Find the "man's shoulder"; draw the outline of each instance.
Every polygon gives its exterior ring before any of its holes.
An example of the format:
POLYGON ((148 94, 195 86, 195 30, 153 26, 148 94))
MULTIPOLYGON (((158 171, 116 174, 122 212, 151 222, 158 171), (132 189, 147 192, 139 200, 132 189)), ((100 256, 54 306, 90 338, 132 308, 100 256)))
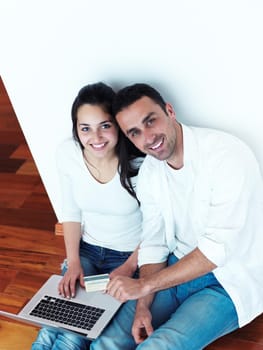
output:
POLYGON ((160 177, 164 176, 165 170, 165 161, 161 161, 153 157, 154 156, 147 155, 144 159, 144 160, 139 170, 138 179, 138 183, 142 184, 146 187, 159 186, 160 181, 160 177))
POLYGON ((184 128, 189 129, 192 133, 198 137, 205 138, 205 137, 210 138, 208 137, 216 138, 220 138, 235 139, 233 138, 237 139, 237 137, 232 134, 221 129, 212 128, 208 127, 194 126, 184 126, 184 128))
POLYGON ((197 141, 199 145, 203 145, 209 152, 209 147, 211 151, 215 148, 219 148, 234 149, 244 148, 249 149, 249 146, 242 140, 238 137, 231 133, 226 131, 213 128, 203 127, 190 126, 189 129, 193 134, 197 141))
POLYGON ((252 150, 243 140, 236 136, 228 132, 221 130, 209 128, 197 127, 190 127, 191 132, 192 131, 196 141, 198 152, 203 161, 212 167, 215 166, 219 166, 219 164, 228 164, 237 169, 240 167, 244 167, 250 164, 256 164, 257 162, 256 158, 252 150))
POLYGON ((157 159, 150 155, 148 155, 145 157, 140 169, 142 171, 152 171, 154 168, 155 170, 162 166, 163 161, 161 161, 157 159))

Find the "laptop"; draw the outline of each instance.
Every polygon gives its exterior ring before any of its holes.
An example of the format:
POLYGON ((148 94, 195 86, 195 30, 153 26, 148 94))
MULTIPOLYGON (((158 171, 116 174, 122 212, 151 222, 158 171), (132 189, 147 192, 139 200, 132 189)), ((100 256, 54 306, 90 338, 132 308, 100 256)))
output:
POLYGON ((12 319, 39 326, 60 328, 70 332, 74 332, 86 337, 91 340, 96 339, 113 317, 122 304, 121 302, 109 295, 101 291, 89 292, 87 293, 85 289, 77 286, 76 296, 71 299, 63 298, 58 292, 58 284, 62 276, 60 275, 52 275, 18 314, 14 314, 0 310, 0 316, 4 316, 12 319))

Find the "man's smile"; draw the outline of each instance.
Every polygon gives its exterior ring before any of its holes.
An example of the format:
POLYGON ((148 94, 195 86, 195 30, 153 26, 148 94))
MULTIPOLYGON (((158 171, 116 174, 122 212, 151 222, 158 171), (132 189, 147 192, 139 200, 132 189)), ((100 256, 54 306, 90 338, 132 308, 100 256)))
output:
POLYGON ((152 146, 148 147, 150 149, 154 150, 154 151, 161 147, 163 144, 164 140, 163 136, 160 141, 159 139, 159 141, 154 143, 152 146))

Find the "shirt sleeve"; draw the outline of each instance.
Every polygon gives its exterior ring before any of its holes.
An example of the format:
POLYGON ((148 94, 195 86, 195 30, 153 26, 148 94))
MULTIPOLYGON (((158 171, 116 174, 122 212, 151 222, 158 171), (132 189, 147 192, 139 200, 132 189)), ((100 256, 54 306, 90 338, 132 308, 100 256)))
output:
POLYGON ((61 200, 62 204, 61 213, 59 219, 60 222, 81 222, 81 211, 74 199, 72 178, 70 170, 70 158, 71 160, 70 148, 68 144, 61 146, 57 151, 57 169, 59 177, 61 196, 61 200))
POLYGON ((143 214, 142 235, 141 243, 138 255, 138 263, 139 267, 145 264, 154 263, 158 263, 166 261, 169 251, 166 241, 164 220, 161 214, 160 207, 155 199, 157 186, 156 185, 153 177, 148 175, 151 173, 147 167, 143 164, 139 173, 137 185, 137 194, 141 204, 141 209, 143 214))
POLYGON ((208 206, 206 225, 204 234, 199 237, 198 242, 198 247, 205 256, 211 261, 218 266, 223 266, 230 258, 236 254, 236 250, 245 251, 249 240, 251 226, 249 223, 251 220, 251 208, 256 205, 255 201, 258 181, 260 174, 259 168, 254 156, 244 143, 237 143, 230 150, 226 147, 224 151, 217 155, 214 155, 213 160, 209 167, 212 168, 210 183, 210 202, 208 206))

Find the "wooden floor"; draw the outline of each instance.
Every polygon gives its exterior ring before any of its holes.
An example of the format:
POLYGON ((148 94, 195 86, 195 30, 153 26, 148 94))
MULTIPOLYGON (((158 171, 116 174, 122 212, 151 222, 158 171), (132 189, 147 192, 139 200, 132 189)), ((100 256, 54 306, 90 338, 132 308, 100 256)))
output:
MULTIPOLYGON (((52 273, 60 273, 60 264, 65 254, 64 250, 63 237, 54 235, 56 218, 18 122, 9 100, 1 79, 0 80, 0 309, 16 313, 52 273)), ((263 316, 260 316, 249 325, 217 341, 205 349, 209 350, 263 350, 263 316)), ((0 350, 29 350, 37 332, 37 328, 15 322, 2 318, 0 322, 0 350)))
MULTIPOLYGON (((5 90, 0 78, 0 309, 16 313, 52 273, 60 273, 60 264, 65 255, 63 237, 54 235, 57 220, 22 132, 5 90)), ((18 323, 11 322, 1 317, 0 322, 0 350, 25 350, 31 348, 31 344, 37 333, 37 328, 18 323)))

